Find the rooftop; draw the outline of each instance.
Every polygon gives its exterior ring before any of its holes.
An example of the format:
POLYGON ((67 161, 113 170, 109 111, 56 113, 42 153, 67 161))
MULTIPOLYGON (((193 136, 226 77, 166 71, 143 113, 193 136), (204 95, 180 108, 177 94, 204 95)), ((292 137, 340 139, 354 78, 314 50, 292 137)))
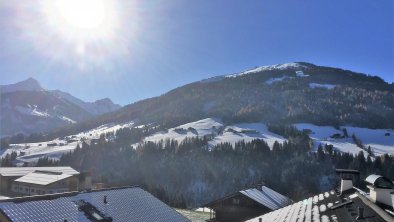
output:
POLYGON ((48 173, 41 171, 38 172, 36 171, 27 174, 15 180, 15 182, 20 182, 32 184, 43 185, 48 185, 56 182, 70 177, 74 175, 64 174, 58 174, 48 173))
POLYGON ((6 177, 19 177, 35 171, 43 171, 56 172, 60 172, 64 174, 73 175, 79 174, 79 172, 74 169, 70 167, 0 167, 0 175, 6 177))
POLYGON ((238 194, 239 193, 247 197, 268 208, 272 210, 275 210, 288 205, 292 203, 292 200, 269 188, 265 186, 260 186, 262 187, 258 189, 256 188, 252 188, 240 191, 236 193, 231 195, 214 201, 204 205, 206 207, 210 208, 212 207, 223 200, 234 196, 238 194))
POLYGON ((262 186, 261 190, 259 189, 254 188, 241 191, 239 192, 246 196, 263 205, 267 207, 272 210, 275 210, 283 207, 288 205, 292 203, 292 201, 288 198, 273 190, 265 186, 262 186))
POLYGON ((274 211, 249 220, 246 222, 267 222, 296 221, 310 221, 308 222, 316 221, 327 222, 331 221, 342 222, 352 221, 371 222, 375 222, 394 221, 394 217, 392 217, 387 213, 381 211, 377 212, 373 206, 376 206, 363 195, 358 192, 357 190, 353 189, 353 192, 349 192, 347 195, 339 196, 335 191, 325 192, 315 196, 274 211), (364 216, 362 219, 356 220, 358 213, 358 208, 364 208, 364 216))
POLYGON ((0 211, 8 217, 11 221, 18 222, 53 221, 63 221, 67 220, 68 222, 77 221, 85 222, 96 221, 95 218, 105 218, 102 221, 130 222, 135 221, 162 221, 185 222, 189 220, 153 196, 149 193, 138 187, 126 187, 124 188, 117 188, 93 191, 89 192, 74 192, 61 194, 16 198, 4 201, 0 201, 0 211))

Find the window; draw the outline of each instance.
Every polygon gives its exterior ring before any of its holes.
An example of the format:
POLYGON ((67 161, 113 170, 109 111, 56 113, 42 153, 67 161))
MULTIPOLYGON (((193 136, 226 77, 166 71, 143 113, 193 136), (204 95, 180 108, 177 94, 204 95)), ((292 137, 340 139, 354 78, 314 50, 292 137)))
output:
POLYGON ((239 205, 239 201, 240 203, 239 199, 233 198, 233 204, 235 205, 239 205))
POLYGON ((35 188, 34 190, 32 187, 31 192, 35 192, 35 188))
POLYGON ((45 194, 47 192, 43 191, 42 190, 42 194, 45 194))
POLYGON ((26 189, 24 190, 28 192, 30 190, 28 188, 24 188, 26 189))

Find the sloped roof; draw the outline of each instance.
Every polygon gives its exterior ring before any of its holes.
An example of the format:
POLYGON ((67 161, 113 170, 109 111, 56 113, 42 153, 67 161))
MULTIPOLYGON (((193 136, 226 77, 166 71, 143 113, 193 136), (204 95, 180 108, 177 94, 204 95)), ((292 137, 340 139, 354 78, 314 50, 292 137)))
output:
MULTIPOLYGON (((355 191, 346 196, 337 196, 334 191, 330 191, 315 196, 271 212, 246 221, 249 222, 280 222, 284 221, 295 222, 299 221, 318 222, 328 222, 333 221, 340 222, 355 221, 358 215, 358 208, 360 207, 364 208, 364 218, 356 221, 366 222, 382 222, 386 221, 366 204, 364 202, 360 196, 355 191)), ((390 221, 394 221, 394 219, 390 221)))
POLYGON ((42 172, 32 172, 15 180, 17 182, 30 183, 28 184, 46 185, 51 184, 53 183, 70 177, 74 175, 64 174, 54 174, 42 172))
POLYGON ((292 203, 292 201, 288 198, 273 190, 265 186, 262 186, 261 190, 259 189, 254 188, 241 191, 239 192, 246 196, 263 205, 267 207, 272 210, 275 210, 283 207, 288 205, 292 203))
POLYGON ((118 222, 149 221, 149 222, 160 221, 185 222, 189 220, 153 196, 149 193, 138 187, 128 187, 95 191, 84 193, 70 193, 70 195, 50 195, 35 197, 14 199, 6 202, 0 203, 0 210, 10 219, 14 222, 63 221, 74 222, 78 221, 83 222, 91 222, 83 211, 79 211, 78 206, 76 202, 82 200, 96 207, 99 211, 107 216, 112 218, 114 222, 118 222), (104 203, 104 196, 106 196, 108 203, 104 203))
POLYGON ((66 166, 67 167, 0 167, 0 175, 3 176, 7 177, 12 177, 23 176, 29 173, 36 171, 41 171, 60 172, 65 174, 74 175, 79 174, 79 172, 74 169, 70 167, 66 166))

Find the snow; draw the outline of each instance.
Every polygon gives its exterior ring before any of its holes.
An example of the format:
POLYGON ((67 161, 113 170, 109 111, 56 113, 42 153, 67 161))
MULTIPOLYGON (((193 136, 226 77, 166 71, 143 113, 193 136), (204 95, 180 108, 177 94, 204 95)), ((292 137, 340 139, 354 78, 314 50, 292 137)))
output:
POLYGON ((296 76, 299 77, 308 77, 309 75, 304 74, 303 71, 296 71, 296 76))
POLYGON ((17 106, 15 107, 18 112, 25 115, 29 115, 43 117, 50 117, 50 116, 47 112, 41 111, 37 109, 37 105, 29 105, 28 103, 28 107, 17 106))
POLYGON ((146 138, 145 137, 145 141, 157 142, 161 140, 172 139, 180 142, 188 137, 202 137, 208 135, 212 135, 213 139, 207 143, 212 147, 218 144, 227 142, 233 145, 237 142, 244 140, 245 142, 249 142, 255 139, 261 139, 267 142, 271 149, 275 141, 279 141, 277 142, 282 143, 286 140, 281 136, 273 133, 268 130, 266 125, 262 123, 248 123, 238 124, 226 126, 219 120, 212 118, 209 118, 193 122, 169 129, 166 131, 160 132, 146 138))
POLYGON ((3 158, 8 154, 15 152, 19 155, 16 160, 19 164, 28 163, 32 163, 37 162, 39 158, 46 157, 55 160, 59 160, 62 155, 66 153, 72 152, 81 142, 81 140, 85 140, 89 141, 93 139, 98 139, 100 135, 110 132, 114 132, 119 129, 127 127, 131 127, 134 125, 134 121, 121 124, 106 124, 90 130, 74 135, 67 136, 65 139, 60 139, 58 138, 54 140, 44 142, 32 143, 14 144, 10 144, 10 148, 0 151, 0 157, 3 158), (71 142, 67 142, 67 139, 71 139, 71 142))
POLYGON ((271 132, 268 130, 266 125, 262 123, 242 123, 244 124, 239 124, 228 126, 225 128, 222 134, 217 136, 211 141, 208 143, 212 146, 222 143, 228 142, 234 146, 236 142, 243 140, 246 142, 249 142, 253 140, 258 139, 264 140, 268 144, 271 149, 275 141, 277 141, 282 144, 286 139, 281 136, 271 132))
POLYGON ((276 82, 279 82, 287 78, 290 78, 287 76, 281 76, 283 77, 271 78, 264 82, 267 84, 270 85, 276 82))
POLYGON ((336 85, 330 84, 325 84, 313 83, 309 83, 309 86, 311 89, 320 88, 332 89, 336 87, 336 85))
POLYGON ((225 77, 229 78, 233 78, 241 76, 248 74, 256 73, 264 71, 279 70, 298 69, 303 68, 307 68, 307 66, 301 65, 298 63, 286 63, 284 64, 279 64, 267 66, 258 67, 250 70, 235 74, 226 75, 225 77))
POLYGON ((3 151, 0 156, 3 158, 8 154, 15 152, 18 154, 17 161, 20 162, 37 162, 39 158, 45 157, 46 156, 52 159, 59 160, 62 155, 69 152, 73 151, 76 147, 79 142, 68 143, 64 140, 57 139, 52 141, 36 143, 14 144, 10 144, 10 148, 3 151), (55 146, 48 146, 48 144, 54 144, 58 144, 55 146))
POLYGON ((60 116, 58 117, 64 121, 74 124, 77 122, 67 117, 63 116, 60 116))
POLYGON ((354 134, 357 138, 361 140, 365 148, 370 146, 375 155, 382 155, 386 153, 390 154, 394 154, 394 130, 390 129, 372 129, 356 127, 346 126, 340 127, 341 129, 346 128, 349 138, 330 138, 331 135, 338 134, 343 135, 343 131, 330 126, 317 126, 312 124, 306 123, 301 123, 299 124, 295 124, 296 128, 300 130, 309 129, 313 132, 310 135, 314 142, 314 150, 317 150, 319 144, 329 144, 333 145, 334 149, 342 152, 354 154, 355 155, 362 151, 366 154, 365 150, 358 147, 354 142, 351 136, 354 134), (386 134, 391 134, 387 137, 386 134))
POLYGON ((99 138, 101 134, 105 134, 111 132, 115 132, 120 129, 128 127, 129 128, 131 128, 134 124, 134 122, 133 121, 129 122, 120 124, 109 123, 111 124, 105 124, 91 130, 90 130, 74 135, 78 138, 94 139, 98 139, 99 138))
POLYGON ((194 122, 188 123, 177 127, 168 129, 168 131, 163 131, 155 134, 146 138, 145 137, 145 141, 158 142, 161 140, 172 139, 180 142, 187 137, 198 137, 196 136, 202 137, 208 135, 212 135, 217 134, 220 129, 224 127, 220 120, 212 118, 208 118, 194 122))

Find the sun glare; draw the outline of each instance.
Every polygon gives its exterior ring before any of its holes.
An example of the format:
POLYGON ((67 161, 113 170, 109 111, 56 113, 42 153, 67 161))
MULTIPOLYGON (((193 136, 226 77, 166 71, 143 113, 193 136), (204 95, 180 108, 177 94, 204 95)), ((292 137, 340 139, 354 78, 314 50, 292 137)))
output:
POLYGON ((43 4, 44 12, 48 21, 51 21, 51 23, 62 35, 66 35, 68 37, 77 37, 104 38, 108 37, 117 25, 116 16, 116 11, 113 4, 113 1, 99 0, 48 0, 43 4))
POLYGON ((97 68, 108 70, 117 65, 119 60, 126 58, 130 53, 130 46, 139 28, 137 13, 137 8, 133 1, 110 0, 41 0, 37 1, 27 1, 23 4, 19 4, 15 5, 16 17, 12 22, 19 28, 22 38, 31 43, 34 49, 40 54, 48 58, 50 62, 63 63, 68 66, 80 69, 89 70, 97 68), (123 23, 127 20, 127 24, 123 23))
POLYGON ((82 1, 76 0, 61 0, 55 2, 54 9, 59 12, 59 15, 63 18, 66 23, 74 27, 82 30, 85 29, 96 29, 100 27, 104 22, 105 24, 106 16, 105 5, 103 1, 89 0, 82 1))

